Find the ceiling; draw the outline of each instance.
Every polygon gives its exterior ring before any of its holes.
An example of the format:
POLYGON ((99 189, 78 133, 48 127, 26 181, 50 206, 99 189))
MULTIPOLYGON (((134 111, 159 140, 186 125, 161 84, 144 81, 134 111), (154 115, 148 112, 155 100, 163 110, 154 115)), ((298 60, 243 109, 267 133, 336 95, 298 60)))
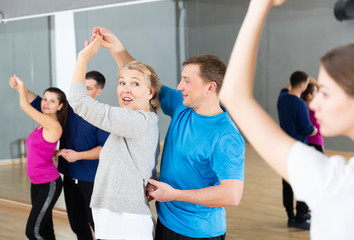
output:
MULTIPOLYGON (((49 16, 56 12, 66 11, 70 10, 79 11, 115 6, 135 4, 159 1, 174 1, 172 0, 83 0, 59 0, 61 1, 53 0, 0 0, 0 10, 2 17, 0 14, 0 20, 10 21, 42 16, 49 16)), ((304 10, 314 8, 332 8, 337 1, 348 1, 346 0, 288 0, 281 8, 296 10, 304 10)), ((249 2, 248 0, 194 0, 197 2, 203 2, 205 3, 210 2, 222 4, 230 4, 234 5, 237 4, 247 6, 249 2)))
POLYGON ((143 3, 148 2, 163 1, 165 0, 83 0, 59 0, 61 1, 53 0, 0 0, 0 11, 2 16, 0 16, 0 20, 5 21, 10 21, 30 18, 42 16, 47 16, 51 15, 56 12, 69 11, 67 10, 79 11, 102 8, 104 8, 112 6, 127 5, 143 3))

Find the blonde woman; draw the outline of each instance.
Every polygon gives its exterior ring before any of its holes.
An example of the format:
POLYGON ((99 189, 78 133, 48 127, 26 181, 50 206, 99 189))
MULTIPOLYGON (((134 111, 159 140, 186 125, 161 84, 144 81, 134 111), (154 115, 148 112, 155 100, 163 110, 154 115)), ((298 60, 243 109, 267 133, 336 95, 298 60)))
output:
POLYGON ((154 176, 157 161, 159 132, 158 127, 157 107, 153 101, 159 90, 160 82, 155 70, 148 65, 135 61, 129 63, 119 71, 118 78, 117 94, 120 107, 115 107, 100 103, 89 97, 84 84, 87 63, 98 50, 101 44, 102 37, 98 36, 79 53, 76 67, 73 78, 69 101, 75 112, 90 123, 110 133, 108 138, 100 153, 100 160, 95 180, 91 203, 95 225, 95 234, 97 239, 110 239, 149 240, 153 238, 154 223, 145 193, 145 188, 149 179, 154 176))

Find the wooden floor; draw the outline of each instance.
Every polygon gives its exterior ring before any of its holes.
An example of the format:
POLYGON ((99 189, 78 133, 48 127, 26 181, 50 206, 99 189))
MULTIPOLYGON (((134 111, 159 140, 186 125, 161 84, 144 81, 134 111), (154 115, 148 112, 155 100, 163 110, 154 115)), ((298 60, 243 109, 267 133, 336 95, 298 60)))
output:
MULTIPOLYGON (((26 239, 25 233, 25 229, 26 223, 31 207, 29 204, 17 203, 12 202, 8 202, 8 200, 0 199, 0 239, 4 239, 21 240, 26 239)), ((69 224, 66 213, 61 211, 56 211, 53 212, 54 218, 55 234, 57 240, 64 240, 75 239, 75 236, 71 230, 69 224)))
MULTIPOLYGON (((246 152, 245 171, 245 185, 243 197, 238 207, 226 208, 227 216, 227 240, 253 240, 257 239, 268 240, 280 240, 293 239, 302 240, 309 239, 309 232, 305 231, 299 231, 287 228, 286 224, 287 220, 285 211, 282 205, 281 188, 281 178, 262 161, 252 148, 248 147, 246 152)), ((0 239, 5 239, 20 240, 25 239, 24 231, 26 222, 30 207, 8 202, 0 199, 0 239)), ((0 198, 14 200, 21 202, 29 202, 29 182, 24 170, 20 165, 6 166, 0 167, 0 198)), ((65 240, 76 239, 71 230, 66 215, 60 212, 54 214, 54 223, 57 240, 65 240)), ((56 206, 57 209, 65 208, 63 201, 61 196, 56 206)), ((156 217, 155 209, 152 202, 153 213, 156 217)))

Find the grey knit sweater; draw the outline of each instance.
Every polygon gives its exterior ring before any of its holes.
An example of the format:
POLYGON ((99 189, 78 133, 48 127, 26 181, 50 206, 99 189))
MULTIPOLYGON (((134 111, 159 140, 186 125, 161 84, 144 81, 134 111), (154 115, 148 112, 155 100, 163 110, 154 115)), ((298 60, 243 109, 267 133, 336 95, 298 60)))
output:
POLYGON ((76 113, 91 124, 110 133, 108 138, 100 153, 99 164, 94 183, 94 188, 91 200, 91 207, 105 208, 110 210, 138 214, 151 214, 148 202, 145 195, 145 188, 149 179, 155 175, 156 171, 157 156, 159 151, 159 141, 158 118, 156 113, 141 110, 135 111, 126 108, 114 107, 96 101, 87 95, 87 91, 84 83, 74 83, 70 89, 69 102, 76 113))

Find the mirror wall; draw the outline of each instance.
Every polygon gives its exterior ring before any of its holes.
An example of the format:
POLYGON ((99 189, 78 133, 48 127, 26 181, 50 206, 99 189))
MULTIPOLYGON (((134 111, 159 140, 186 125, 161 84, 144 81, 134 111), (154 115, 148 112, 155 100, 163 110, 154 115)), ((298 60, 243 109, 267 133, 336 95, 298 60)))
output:
MULTIPOLYGON (((153 66, 157 71, 163 83, 173 87, 177 85, 181 70, 181 63, 186 57, 202 54, 215 54, 227 63, 236 36, 246 11, 248 1, 236 0, 177 0, 155 2, 74 13, 76 44, 77 51, 82 49, 84 41, 90 37, 92 28, 97 25, 106 27, 116 34, 134 57, 153 66)), ((287 84, 290 74, 296 70, 302 70, 317 78, 319 65, 318 58, 328 50, 336 46, 354 41, 353 37, 354 25, 351 21, 339 23, 333 16, 333 0, 298 0, 288 2, 280 8, 274 8, 267 21, 259 51, 259 60, 257 66, 255 96, 277 122, 276 102, 280 89, 287 84)), ((8 86, 8 80, 12 73, 22 77, 30 90, 40 94, 48 87, 56 84, 55 70, 53 62, 55 58, 53 17, 43 17, 17 21, 0 24, 0 61, 1 93, 0 140, 0 165, 20 157, 19 139, 25 138, 37 125, 19 109, 18 94, 8 86)), ((117 67, 108 50, 103 48, 90 62, 88 69, 101 71, 105 75, 108 82, 99 100, 113 105, 117 105, 116 88, 117 67)), ((325 149, 352 152, 352 142, 345 137, 325 139, 325 149)), ((169 119, 159 112, 162 141, 168 128, 169 119)), ((4 179, 1 184, 0 197, 17 198, 17 188, 12 196, 4 196, 3 190, 7 184, 4 179)), ((10 182, 12 177, 4 177, 10 182)))
MULTIPOLYGON (((6 113, 1 116, 1 140, 0 162, 9 163, 11 159, 16 159, 20 157, 20 139, 25 137, 36 127, 36 123, 29 118, 20 108, 18 93, 9 87, 8 80, 12 74, 16 74, 24 80, 27 88, 38 94, 42 94, 45 89, 52 85, 56 85, 58 79, 56 79, 54 37, 56 33, 54 27, 54 17, 43 17, 39 18, 10 22, 0 25, 1 58, 0 69, 1 83, 2 112, 6 113)), ((156 69, 163 83, 175 87, 178 79, 180 62, 178 55, 180 50, 177 44, 178 32, 176 28, 177 15, 176 10, 176 2, 170 1, 162 1, 150 3, 74 13, 76 46, 78 52, 84 47, 84 41, 90 38, 93 26, 103 26, 116 34, 135 58, 152 66, 156 69)), ((117 65, 107 49, 102 48, 89 64, 88 70, 97 70, 105 75, 107 82, 105 88, 98 99, 102 102, 117 106, 118 102, 116 91, 117 83, 117 65)), ((29 180, 12 171, 6 178, 4 173, 0 178, 4 178, 1 184, 7 186, 0 189, 0 196, 29 202, 29 188, 22 188, 21 183, 29 180), (9 189, 12 183, 14 189, 9 189), (17 179, 20 183, 17 186, 17 179)), ((159 112, 160 118, 161 139, 163 139, 169 123, 169 119, 159 112)), ((71 78, 65 80, 71 82, 71 78)))

